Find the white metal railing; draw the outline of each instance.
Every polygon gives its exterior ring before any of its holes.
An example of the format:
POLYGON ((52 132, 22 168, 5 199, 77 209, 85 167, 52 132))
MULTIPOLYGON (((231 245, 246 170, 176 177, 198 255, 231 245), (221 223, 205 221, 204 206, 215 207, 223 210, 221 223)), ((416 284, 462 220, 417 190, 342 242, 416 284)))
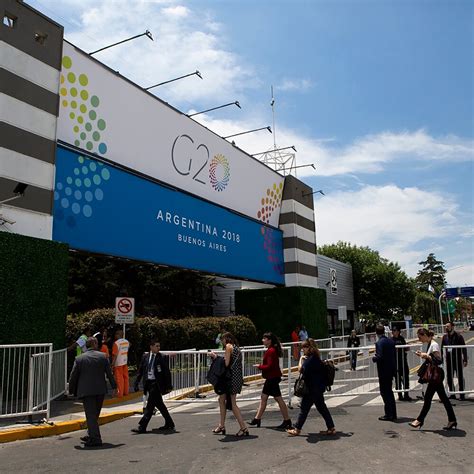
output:
MULTIPOLYGON (((206 378, 211 362, 208 350, 195 350, 191 351, 161 351, 161 353, 169 356, 173 385, 172 393, 167 394, 166 398, 187 397, 183 401, 197 400, 206 401, 205 393, 213 390, 206 378)), ((260 398, 262 388, 255 382, 261 379, 261 371, 254 365, 261 364, 266 347, 261 346, 256 348, 241 348, 244 383, 239 399, 246 400, 256 400, 260 398)), ((285 383, 288 385, 288 403, 292 403, 290 398, 292 379, 291 368, 292 364, 291 347, 283 348, 283 356, 280 360, 280 365, 283 369, 285 383)), ((215 350, 218 355, 223 355, 223 351, 215 350)))
MULTIPOLYGON (((443 346, 443 365, 445 372, 445 384, 448 395, 461 395, 464 397, 465 395, 474 393, 474 382, 471 377, 466 377, 465 373, 469 368, 469 364, 473 364, 474 349, 474 345, 455 345, 449 346, 443 346), (463 365, 466 360, 467 366, 463 365)), ((470 371, 472 375, 472 368, 470 371)))
POLYGON ((36 373, 41 373, 47 382, 51 374, 51 369, 49 363, 45 366, 41 364, 34 365, 32 361, 33 356, 44 354, 49 355, 52 351, 52 344, 48 343, 42 344, 22 344, 0 345, 0 418, 34 415, 36 413, 47 413, 49 408, 49 403, 47 408, 39 410, 36 407, 44 394, 42 390, 35 389, 34 377, 36 373))
POLYGON ((31 357, 30 372, 31 376, 30 381, 30 404, 36 412, 42 408, 46 409, 47 414, 46 418, 49 418, 49 405, 52 400, 65 393, 67 389, 67 349, 63 349, 30 356, 31 357))

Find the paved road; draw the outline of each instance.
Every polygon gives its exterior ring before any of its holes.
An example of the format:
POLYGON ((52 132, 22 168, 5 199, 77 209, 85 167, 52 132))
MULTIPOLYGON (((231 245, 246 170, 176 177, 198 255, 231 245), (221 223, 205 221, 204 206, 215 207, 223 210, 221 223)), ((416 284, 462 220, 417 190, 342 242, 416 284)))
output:
MULTIPOLYGON (((413 430, 407 423, 416 417, 420 410, 422 402, 398 403, 398 423, 379 422, 376 418, 383 413, 383 406, 375 385, 368 386, 364 376, 350 387, 353 393, 348 395, 347 380, 341 379, 334 388, 336 396, 327 397, 327 403, 333 415, 338 431, 337 437, 327 438, 318 434, 324 426, 321 418, 313 408, 300 438, 288 438, 286 434, 273 428, 281 422, 281 416, 273 403, 269 408, 260 429, 252 428, 250 438, 239 439, 231 435, 239 430, 236 421, 230 415, 227 424, 228 436, 214 436, 211 431, 218 421, 217 403, 209 397, 203 402, 186 403, 178 402, 169 403, 178 432, 166 434, 154 431, 144 435, 131 434, 130 429, 138 424, 138 415, 101 427, 105 446, 101 449, 84 450, 79 440, 84 432, 77 432, 51 438, 23 441, 0 445, 0 472, 82 472, 86 471, 193 473, 206 471, 213 473, 236 472, 282 473, 295 471, 369 473, 391 472, 399 474, 404 472, 429 473, 474 473, 472 454, 474 443, 474 396, 463 402, 454 402, 460 429, 453 431, 441 430, 447 421, 443 406, 434 401, 422 431, 413 430), (360 395, 358 391, 363 385, 371 393, 360 395)), ((245 419, 252 419, 257 407, 257 402, 243 399, 240 403, 245 419)), ((163 422, 159 415, 152 420, 149 429, 158 428, 163 422)), ((298 399, 293 399, 292 419, 296 419, 298 399)), ((343 373, 346 379, 360 376, 348 371, 343 373)), ((470 381, 474 366, 472 362, 468 368, 470 381)), ((361 361, 359 368, 363 375, 366 363, 361 361)))
MULTIPOLYGON (((213 473, 236 472, 293 472, 297 470, 309 471, 365 473, 394 472, 416 472, 473 473, 472 450, 474 443, 474 402, 457 402, 455 409, 459 422, 459 430, 449 432, 441 429, 447 420, 442 405, 435 402, 421 432, 415 431, 406 424, 420 412, 419 403, 404 403, 399 405, 399 423, 378 422, 377 418, 383 411, 380 405, 354 406, 354 399, 347 405, 342 404, 331 409, 339 434, 329 439, 318 434, 319 430, 324 428, 322 420, 313 409, 300 438, 288 438, 286 434, 272 428, 280 423, 280 416, 273 405, 265 417, 261 428, 251 428, 251 437, 239 439, 230 434, 224 437, 213 435, 210 431, 218 422, 218 412, 213 404, 192 405, 186 404, 175 405, 172 409, 178 432, 164 435, 156 431, 143 435, 135 435, 129 430, 137 424, 139 417, 128 418, 102 427, 102 433, 105 444, 103 449, 83 449, 79 439, 83 431, 50 438, 15 442, 0 446, 0 472, 105 472, 155 472, 184 473, 209 472, 213 473)), ((252 419, 257 403, 246 402, 242 409, 246 419, 252 419)), ((229 433, 237 433, 238 427, 233 417, 228 417, 227 428, 229 433)), ((158 428, 162 423, 161 417, 155 417, 150 424, 149 429, 158 428)), ((292 410, 292 416, 296 418, 297 408, 292 410)))

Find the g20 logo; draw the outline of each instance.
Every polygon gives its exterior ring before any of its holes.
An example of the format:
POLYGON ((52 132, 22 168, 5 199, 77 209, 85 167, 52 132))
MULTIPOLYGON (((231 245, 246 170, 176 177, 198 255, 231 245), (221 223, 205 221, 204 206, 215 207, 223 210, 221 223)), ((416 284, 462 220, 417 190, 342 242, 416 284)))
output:
MULTIPOLYGON (((210 153, 209 148, 201 142, 198 146, 190 135, 183 134, 177 136, 173 143, 171 151, 171 158, 172 164, 176 172, 183 176, 189 176, 192 180, 204 185, 208 184, 205 170, 210 160, 210 153)), ((228 160, 221 154, 217 154, 211 161, 209 168, 209 175, 210 183, 214 190, 219 191, 223 191, 229 183, 230 177, 230 168, 228 160)))

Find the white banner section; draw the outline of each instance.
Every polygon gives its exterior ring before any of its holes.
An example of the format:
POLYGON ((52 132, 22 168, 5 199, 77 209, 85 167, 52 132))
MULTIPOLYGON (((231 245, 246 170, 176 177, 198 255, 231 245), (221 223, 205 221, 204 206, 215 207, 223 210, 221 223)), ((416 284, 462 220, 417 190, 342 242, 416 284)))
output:
POLYGON ((274 226, 278 227, 284 177, 237 148, 211 131, 121 76, 67 42, 64 43, 60 91, 60 111, 58 123, 58 139, 98 155, 212 202, 274 226))

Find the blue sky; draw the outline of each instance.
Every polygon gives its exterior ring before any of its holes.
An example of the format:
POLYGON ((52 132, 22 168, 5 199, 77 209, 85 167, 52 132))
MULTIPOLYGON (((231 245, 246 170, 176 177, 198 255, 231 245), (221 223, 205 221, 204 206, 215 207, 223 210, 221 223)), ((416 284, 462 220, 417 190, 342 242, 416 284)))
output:
MULTIPOLYGON (((30 0, 30 4, 64 25, 66 38, 88 51, 150 28, 156 41, 141 39, 95 56, 138 83, 146 86, 200 69, 205 80, 194 77, 155 89, 157 95, 184 112, 197 111, 238 99, 244 109, 228 108, 195 118, 222 136, 272 124, 270 86, 274 85, 276 104, 276 142, 278 146, 296 145, 298 164, 315 163, 316 169, 299 169, 298 178, 327 195, 315 197, 317 245, 345 241, 373 248, 392 261, 397 261, 411 277, 420 269, 418 263, 431 252, 444 261, 449 285, 474 285, 473 181, 473 3, 467 0, 332 1, 272 0, 209 1, 83 0, 30 0)), ((236 139, 237 145, 250 153, 272 149, 274 136, 262 131, 236 139)))

